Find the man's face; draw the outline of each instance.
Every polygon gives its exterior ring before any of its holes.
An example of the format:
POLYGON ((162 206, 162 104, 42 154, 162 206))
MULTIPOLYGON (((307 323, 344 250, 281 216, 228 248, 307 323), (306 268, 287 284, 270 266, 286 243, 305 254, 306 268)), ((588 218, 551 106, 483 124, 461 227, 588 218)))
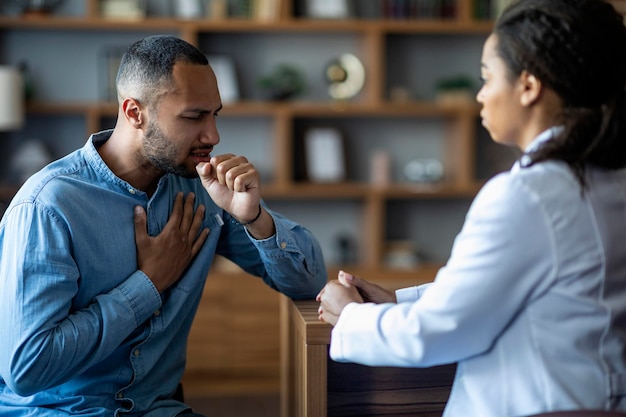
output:
POLYGON ((217 114, 221 108, 221 101, 214 73, 209 66, 186 64, 175 64, 173 72, 173 86, 158 98, 155 107, 149 111, 150 116, 144 135, 143 149, 144 157, 157 169, 185 177, 197 177, 195 166, 201 162, 209 162, 213 148, 220 140, 216 125, 217 114))
POLYGON ((174 138, 168 137, 163 131, 157 121, 153 118, 149 122, 144 135, 143 150, 145 156, 154 167, 164 172, 170 173, 184 177, 191 178, 197 175, 194 169, 190 169, 188 165, 181 157, 185 152, 185 147, 174 138))

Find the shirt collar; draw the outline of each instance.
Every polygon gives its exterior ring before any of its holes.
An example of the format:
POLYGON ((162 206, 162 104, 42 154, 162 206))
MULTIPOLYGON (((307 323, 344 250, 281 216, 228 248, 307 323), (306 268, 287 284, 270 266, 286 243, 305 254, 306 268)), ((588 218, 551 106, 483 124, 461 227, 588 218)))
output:
POLYGON ((563 126, 554 126, 543 131, 526 147, 525 152, 527 154, 531 152, 535 151, 539 148, 541 144, 561 134, 564 128, 563 126))
POLYGON ((522 166, 526 166, 531 162, 531 158, 529 154, 539 149, 542 144, 552 139, 562 133, 564 126, 554 126, 547 129, 542 132, 528 145, 524 151, 524 153, 521 157, 519 163, 522 166))

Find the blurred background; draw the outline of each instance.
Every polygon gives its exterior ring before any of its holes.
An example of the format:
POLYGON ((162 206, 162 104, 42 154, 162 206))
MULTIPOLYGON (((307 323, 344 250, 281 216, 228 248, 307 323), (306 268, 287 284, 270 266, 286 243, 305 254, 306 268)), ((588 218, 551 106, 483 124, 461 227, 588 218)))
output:
MULTIPOLYGON (((505 1, 475 0, 3 0, 0 5, 0 213, 24 180, 45 164, 83 146, 90 134, 114 126, 117 107, 113 81, 124 49, 136 40, 151 34, 170 34, 188 40, 206 53, 217 75, 224 108, 217 123, 222 139, 215 152, 247 155, 263 175, 262 193, 269 207, 307 226, 322 243, 330 279, 342 268, 369 279, 383 280, 400 277, 418 283, 430 281, 446 260, 473 197, 485 180, 511 166, 517 152, 492 143, 479 121, 479 109, 474 98, 479 88, 481 47, 505 1)), ((209 416, 278 415, 281 367, 280 296, 224 259, 218 259, 210 274, 189 344, 189 358, 184 384, 187 398, 209 416)))

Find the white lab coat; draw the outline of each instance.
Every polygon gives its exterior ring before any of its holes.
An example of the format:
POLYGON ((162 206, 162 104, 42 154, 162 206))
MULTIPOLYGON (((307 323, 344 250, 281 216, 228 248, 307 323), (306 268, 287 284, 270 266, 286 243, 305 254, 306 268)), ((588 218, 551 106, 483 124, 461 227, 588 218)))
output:
MULTIPOLYGON (((523 416, 544 411, 586 408, 615 408, 626 411, 626 357, 624 337, 626 333, 626 171, 588 170, 588 187, 583 197, 578 183, 570 169, 561 162, 547 162, 521 168, 517 164, 511 171, 496 176, 485 185, 473 202, 461 232, 456 238, 449 261, 438 273, 433 283, 397 291, 399 304, 348 304, 332 332, 330 355, 335 360, 382 366, 422 367, 458 362, 457 372, 444 417, 496 417, 523 416)), ((538 137, 528 149, 552 137, 549 129, 538 137)))

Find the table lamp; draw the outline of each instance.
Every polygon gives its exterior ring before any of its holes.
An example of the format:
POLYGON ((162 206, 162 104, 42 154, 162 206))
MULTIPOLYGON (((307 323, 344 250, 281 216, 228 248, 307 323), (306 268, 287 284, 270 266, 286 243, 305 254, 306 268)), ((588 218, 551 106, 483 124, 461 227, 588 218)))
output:
POLYGON ((24 97, 23 78, 21 73, 18 68, 9 66, 0 66, 0 131, 7 131, 20 129, 24 123, 24 97))

